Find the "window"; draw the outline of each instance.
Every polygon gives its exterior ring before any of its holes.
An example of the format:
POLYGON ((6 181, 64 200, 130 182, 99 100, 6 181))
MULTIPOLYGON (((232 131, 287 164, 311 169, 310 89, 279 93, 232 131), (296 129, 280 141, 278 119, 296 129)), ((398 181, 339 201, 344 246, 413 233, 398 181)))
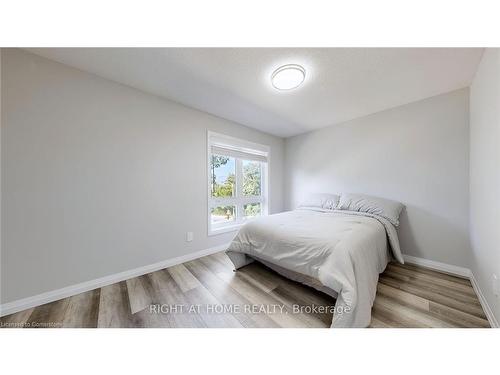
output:
POLYGON ((254 218, 268 213, 268 166, 269 150, 267 146, 257 144, 215 133, 208 132, 208 222, 209 234, 216 234, 235 230, 245 222, 254 218))

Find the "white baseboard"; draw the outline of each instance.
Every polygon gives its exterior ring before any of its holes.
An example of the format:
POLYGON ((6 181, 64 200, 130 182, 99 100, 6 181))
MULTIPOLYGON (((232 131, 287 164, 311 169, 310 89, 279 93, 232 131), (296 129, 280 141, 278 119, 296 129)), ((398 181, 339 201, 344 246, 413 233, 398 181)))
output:
MULTIPOLYGON (((193 253, 115 274, 96 279, 37 295, 0 305, 0 316, 4 316, 71 296, 139 276, 149 273, 222 251, 228 248, 229 244, 225 244, 218 246, 206 249, 193 253)), ((403 255, 405 262, 438 271, 461 277, 469 278, 491 326, 495 328, 500 328, 498 322, 486 300, 473 274, 470 269, 447 264, 413 256, 403 255)))
POLYGON ((70 286, 14 301, 0 305, 0 317, 38 306, 61 299, 102 287, 166 268, 225 250, 229 247, 229 244, 222 245, 213 247, 178 257, 159 262, 149 265, 133 269, 107 276, 70 286))
POLYGON ((478 283, 473 273, 470 269, 430 260, 407 255, 403 255, 405 262, 449 274, 466 278, 470 280, 474 290, 479 300, 485 314, 492 328, 499 328, 500 326, 480 288, 478 283))
POLYGON ((470 278, 471 274, 470 269, 449 264, 412 256, 407 255, 403 255, 404 261, 408 263, 424 267, 430 269, 465 278, 470 278))
POLYGON ((491 327, 496 328, 500 328, 498 321, 494 315, 492 310, 489 305, 481 290, 477 281, 473 273, 471 271, 471 275, 470 280, 476 294, 477 295, 482 307, 484 312, 487 317, 491 327))

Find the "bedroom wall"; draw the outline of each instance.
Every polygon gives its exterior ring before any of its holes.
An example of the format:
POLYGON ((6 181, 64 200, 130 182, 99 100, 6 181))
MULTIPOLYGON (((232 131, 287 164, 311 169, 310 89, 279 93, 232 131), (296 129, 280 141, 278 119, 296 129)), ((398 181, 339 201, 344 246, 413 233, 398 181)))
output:
POLYGON ((500 136, 500 49, 486 49, 471 87, 470 104, 470 227, 472 250, 471 268, 478 283, 496 319, 500 322, 500 298, 493 294, 492 275, 496 274, 500 278, 500 136))
MULTIPOLYGON (((2 190, 1 186, 2 186, 1 180, 2 180, 1 176, 2 174, 0 169, 0 302, 1 304, 2 296, 2 268, 1 263, 2 265, 2 229, 1 231, 2 223, 1 216, 2 204, 1 206, 2 198, 1 200, 2 193, 1 195, 2 190)), ((2 149, 1 144, 2 144, 1 140, 2 128, 2 92, 1 88, 2 86, 2 79, 1 75, 2 67, 2 48, 0 48, 0 168, 2 164, 2 149)))
POLYGON ((468 88, 456 91, 399 107, 347 122, 287 139, 285 150, 285 169, 286 207, 291 210, 310 192, 345 192, 364 193, 400 201, 406 205, 406 209, 402 214, 399 232, 402 251, 406 254, 465 267, 468 267, 470 251, 468 230, 469 212, 469 161, 468 88))
POLYGON ((211 130, 271 146, 271 213, 279 212, 283 209, 282 184, 284 140, 98 77, 17 49, 4 49, 1 57, 2 99, 2 215, 1 303, 8 302, 202 250, 229 242, 234 233, 207 237, 206 134, 211 130), (185 243, 186 231, 194 231, 194 242, 185 243))

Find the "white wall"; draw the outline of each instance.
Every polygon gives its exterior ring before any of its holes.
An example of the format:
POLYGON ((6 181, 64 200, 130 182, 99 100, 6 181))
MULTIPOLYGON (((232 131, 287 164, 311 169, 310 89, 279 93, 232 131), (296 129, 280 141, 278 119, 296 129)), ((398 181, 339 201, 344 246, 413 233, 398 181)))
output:
POLYGON ((294 207, 309 192, 360 192, 402 201, 407 207, 401 218, 400 236, 403 253, 471 268, 498 320, 500 314, 498 298, 492 294, 491 273, 500 274, 499 244, 500 174, 500 54, 498 49, 487 49, 471 90, 470 130, 469 125, 469 91, 463 89, 306 134, 283 140, 42 58, 20 50, 4 49, 0 51, 1 209, 1 303, 7 302, 190 253, 230 241, 232 234, 207 237, 206 216, 206 131, 211 130, 269 145, 272 153, 271 178, 271 213, 294 207), (186 231, 195 231, 195 240, 189 244, 184 241, 186 231), (469 243, 469 198, 472 251, 469 243), (470 139, 470 196, 469 191, 469 135, 470 139))
MULTIPOLYGON (((2 300, 2 286, 1 288, 2 282, 2 242, 3 244, 2 237, 2 222, 1 217, 2 207, 1 203, 2 199, 1 189, 2 183, 1 184, 2 179, 1 176, 2 174, 0 169, 0 304, 2 300)), ((2 143, 1 139, 2 127, 2 89, 1 91, 2 85, 2 73, 1 75, 2 67, 2 48, 0 48, 0 168, 2 164, 2 149, 1 145, 2 143)))
POLYGON ((471 88, 470 103, 470 227, 472 250, 471 268, 491 309, 500 322, 500 298, 494 296, 492 289, 492 273, 500 277, 500 130, 500 49, 486 49, 471 88))
POLYGON ((364 193, 400 201, 406 205, 406 209, 402 214, 399 233, 403 253, 410 255, 467 267, 469 262, 468 212, 469 189, 468 156, 469 152, 468 101, 468 89, 463 89, 351 121, 287 139, 285 155, 285 182, 288 189, 286 203, 287 208, 294 208, 308 192, 349 192, 364 193))
POLYGON ((2 304, 11 301, 179 256, 228 242, 233 234, 207 237, 206 134, 210 130, 270 145, 272 158, 270 184, 272 213, 282 211, 282 177, 284 145, 283 140, 92 75, 20 50, 4 49, 2 55, 2 233, 2 304), (195 239, 190 243, 185 242, 186 231, 194 231, 195 239))

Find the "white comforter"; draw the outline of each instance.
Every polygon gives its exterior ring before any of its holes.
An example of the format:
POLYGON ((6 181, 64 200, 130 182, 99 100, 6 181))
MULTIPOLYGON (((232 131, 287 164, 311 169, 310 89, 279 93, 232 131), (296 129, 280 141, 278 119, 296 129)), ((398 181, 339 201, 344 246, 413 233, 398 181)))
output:
POLYGON ((227 253, 237 269, 253 261, 252 256, 319 280, 323 285, 332 289, 338 293, 332 327, 367 327, 371 320, 371 309, 375 298, 379 273, 383 272, 390 258, 387 242, 388 238, 392 252, 397 261, 403 262, 395 227, 385 219, 375 215, 346 211, 320 211, 300 209, 259 218, 244 225, 231 243, 227 253))

